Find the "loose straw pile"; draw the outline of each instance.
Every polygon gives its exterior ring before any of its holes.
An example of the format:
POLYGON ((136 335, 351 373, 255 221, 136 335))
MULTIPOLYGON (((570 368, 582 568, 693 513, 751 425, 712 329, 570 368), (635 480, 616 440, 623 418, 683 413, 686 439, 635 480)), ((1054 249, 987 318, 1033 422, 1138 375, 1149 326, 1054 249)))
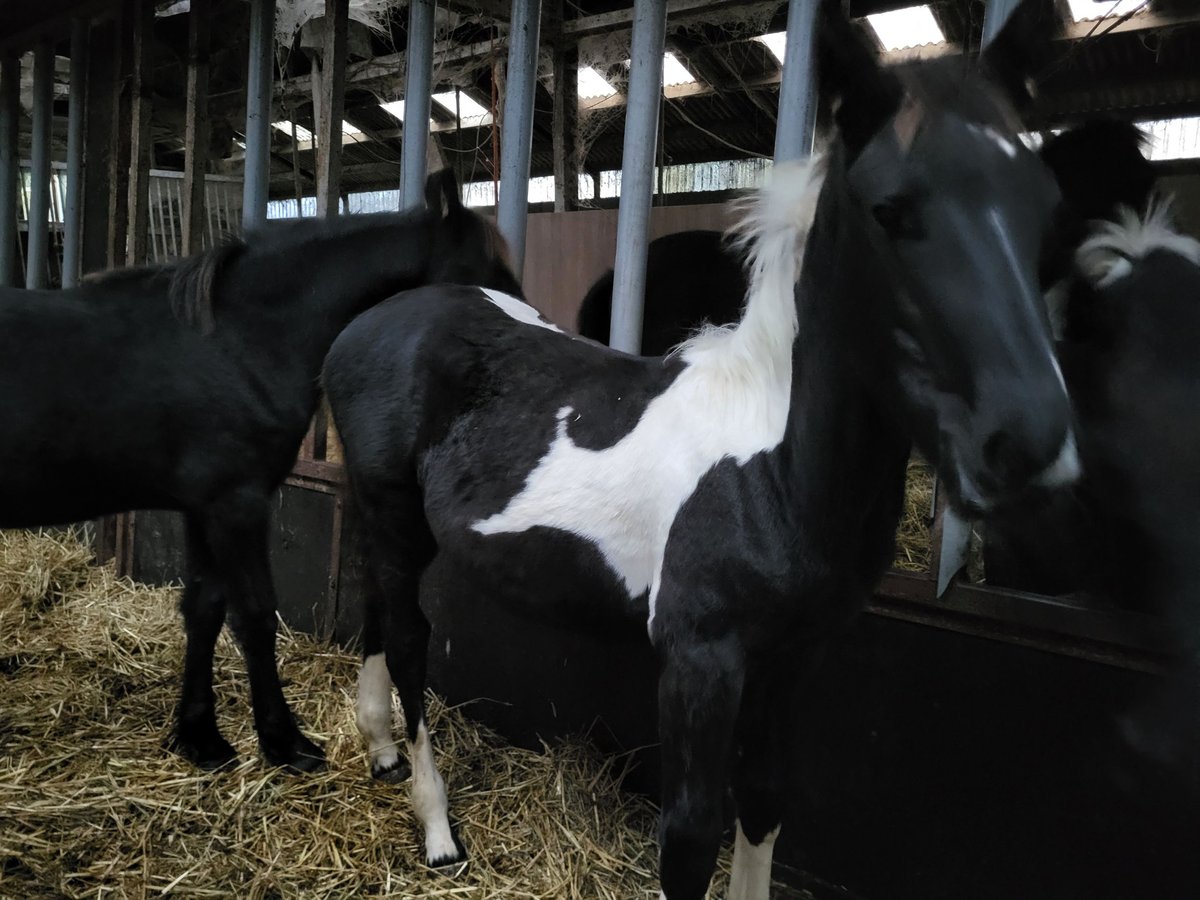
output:
MULTIPOLYGON (((311 736, 324 744, 330 762, 326 773, 301 778, 268 768, 256 752, 242 662, 227 635, 217 643, 218 722, 242 755, 239 766, 206 774, 163 748, 179 686, 183 642, 175 589, 142 587, 90 563, 90 552, 77 535, 0 532, 0 897, 292 897, 657 898, 655 812, 648 800, 619 791, 620 762, 603 759, 581 742, 560 743, 541 753, 515 748, 431 696, 430 721, 439 763, 449 789, 451 810, 471 857, 465 868, 449 873, 430 872, 421 863, 421 835, 411 813, 407 787, 373 783, 354 724, 353 695, 358 659, 341 649, 283 630, 278 645, 286 695, 311 736)), ((724 896, 725 874, 715 881, 712 897, 724 896)), ((779 887, 778 896, 808 896, 779 887)))

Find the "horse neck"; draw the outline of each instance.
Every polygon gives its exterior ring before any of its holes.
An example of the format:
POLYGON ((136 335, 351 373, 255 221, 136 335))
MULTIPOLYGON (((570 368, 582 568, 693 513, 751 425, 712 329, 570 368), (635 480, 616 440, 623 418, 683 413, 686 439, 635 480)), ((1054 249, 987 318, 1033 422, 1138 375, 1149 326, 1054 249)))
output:
POLYGON ((795 295, 797 331, 792 354, 792 385, 783 464, 793 468, 792 476, 784 479, 801 494, 794 499, 815 522, 845 521, 844 507, 854 507, 858 519, 881 497, 901 490, 911 442, 887 407, 885 386, 873 383, 881 372, 868 370, 864 362, 880 356, 863 343, 875 339, 862 325, 864 292, 886 290, 886 286, 864 283, 862 275, 875 267, 847 252, 851 242, 851 214, 834 171, 827 180, 805 251, 803 271, 795 295))
POLYGON ((270 285, 258 298, 249 298, 259 306, 253 335, 245 336, 280 354, 280 362, 316 375, 334 339, 358 313, 398 292, 424 284, 430 261, 431 237, 426 223, 398 217, 396 221, 306 241, 283 252, 272 252, 268 246, 250 252, 241 264, 240 281, 251 286, 270 285), (276 330, 262 328, 267 319, 276 330))

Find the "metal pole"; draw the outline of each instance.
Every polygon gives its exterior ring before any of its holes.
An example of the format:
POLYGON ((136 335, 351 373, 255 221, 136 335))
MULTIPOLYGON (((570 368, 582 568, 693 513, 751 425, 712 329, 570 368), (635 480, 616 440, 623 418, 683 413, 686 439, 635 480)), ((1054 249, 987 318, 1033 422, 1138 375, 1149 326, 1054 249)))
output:
POLYGON ((986 48, 997 36, 1014 11, 1023 0, 987 0, 981 42, 981 49, 986 48))
POLYGON ((662 77, 666 16, 666 0, 635 0, 632 28, 631 63, 624 137, 610 336, 611 347, 631 353, 639 352, 641 344, 646 261, 659 109, 662 96, 662 77))
POLYGON ((247 103, 245 137, 246 144, 242 218, 243 230, 249 230, 265 221, 269 189, 271 96, 274 55, 274 29, 275 7, 274 0, 251 0, 247 89, 247 103))
POLYGON ((501 164, 500 195, 497 208, 497 224, 508 245, 515 272, 519 274, 523 271, 526 237, 533 116, 540 32, 541 0, 513 0, 501 141, 501 164))
POLYGON ((0 61, 0 286, 17 286, 17 191, 19 167, 18 146, 18 118, 20 86, 20 61, 16 55, 5 55, 0 61))
POLYGON ((85 99, 89 29, 87 19, 78 19, 73 22, 70 49, 70 79, 67 147, 67 170, 66 193, 64 203, 62 288, 74 287, 79 281, 82 231, 82 197, 85 99))
POLYGON ((31 179, 26 266, 26 289, 41 289, 47 286, 47 255, 49 240, 49 213, 51 166, 50 153, 55 56, 53 44, 47 40, 39 43, 34 52, 34 68, 31 165, 31 179))
POLYGON ((788 14, 784 61, 780 90, 775 147, 775 163, 808 157, 812 152, 815 129, 817 106, 815 55, 816 21, 820 0, 790 0, 788 14))
POLYGON ((434 28, 434 3, 430 0, 412 0, 410 6, 402 142, 400 197, 400 208, 404 209, 419 205, 423 202, 432 84, 432 63, 434 28))

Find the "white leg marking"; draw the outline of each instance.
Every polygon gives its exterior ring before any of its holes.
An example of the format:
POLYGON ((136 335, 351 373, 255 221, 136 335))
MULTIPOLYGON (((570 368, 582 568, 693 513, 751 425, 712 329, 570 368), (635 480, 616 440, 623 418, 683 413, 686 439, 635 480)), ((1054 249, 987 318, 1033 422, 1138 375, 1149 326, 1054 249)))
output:
POLYGON ((416 740, 409 745, 410 760, 412 767, 412 783, 411 792, 414 809, 425 830, 426 862, 431 866, 444 864, 458 860, 458 851, 453 838, 448 818, 448 802, 443 780, 435 765, 426 724, 422 720, 418 726, 416 740))
POLYGON ((737 825, 728 900, 769 900, 770 894, 773 848, 780 830, 778 826, 770 832, 759 845, 751 844, 744 834, 739 820, 737 825))
POLYGON ((397 745, 392 736, 392 685, 383 652, 371 655, 365 659, 359 673, 357 703, 357 726, 368 746, 372 774, 377 775, 394 769, 400 760, 397 745))

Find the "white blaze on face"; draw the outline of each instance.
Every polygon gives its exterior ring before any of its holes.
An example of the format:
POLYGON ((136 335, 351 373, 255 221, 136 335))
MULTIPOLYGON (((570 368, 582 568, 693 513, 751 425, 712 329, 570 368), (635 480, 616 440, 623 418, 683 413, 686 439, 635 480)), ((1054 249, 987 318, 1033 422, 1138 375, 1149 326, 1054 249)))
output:
POLYGON ((1082 468, 1073 432, 1068 432, 1056 460, 1040 473, 1036 480, 1039 485, 1050 488, 1062 487, 1073 483, 1081 476, 1082 468))

